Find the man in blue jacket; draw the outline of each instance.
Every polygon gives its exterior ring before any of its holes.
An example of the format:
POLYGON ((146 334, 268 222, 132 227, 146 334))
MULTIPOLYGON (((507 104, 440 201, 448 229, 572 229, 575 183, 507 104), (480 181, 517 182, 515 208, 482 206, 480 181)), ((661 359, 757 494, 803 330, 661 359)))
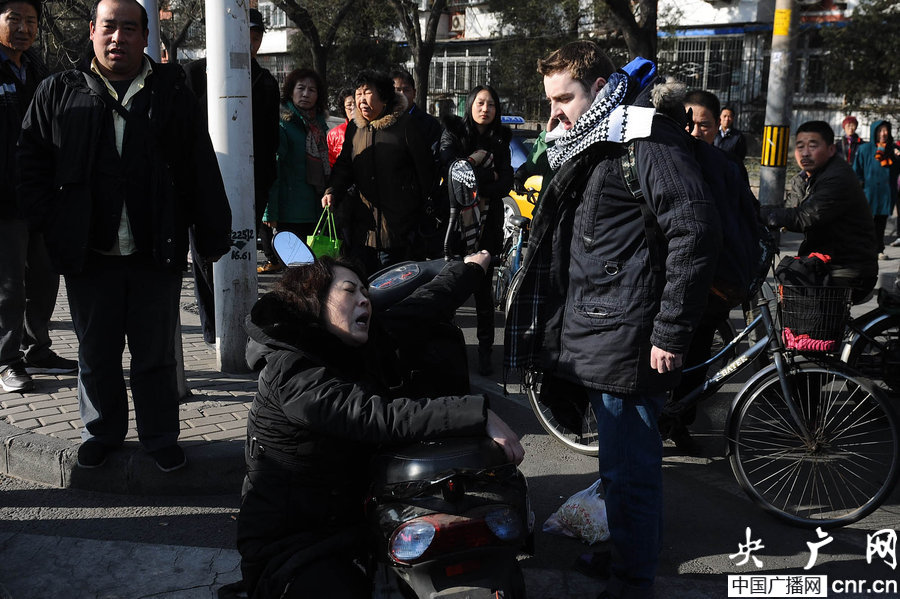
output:
POLYGON ((78 367, 76 361, 63 358, 51 351, 48 327, 55 305, 60 276, 51 268, 40 234, 30 232, 17 207, 15 187, 15 146, 20 132, 23 115, 39 83, 47 74, 47 70, 31 49, 37 35, 41 14, 41 3, 37 0, 0 0, 0 257, 0 386, 6 392, 27 392, 35 387, 30 375, 36 373, 60 374, 74 372, 78 367))
POLYGON ((656 66, 640 58, 618 72, 596 43, 581 40, 564 46, 538 62, 552 115, 566 132, 547 151, 550 165, 556 172, 535 213, 520 285, 515 291, 506 324, 506 368, 544 371, 542 394, 581 395, 593 408, 598 427, 600 477, 605 491, 613 552, 607 560, 610 569, 597 573, 610 578, 600 597, 654 597, 653 585, 659 558, 662 509, 662 444, 656 423, 668 392, 677 384, 685 351, 704 309, 722 236, 713 200, 691 151, 684 124, 656 114, 649 101, 649 84, 656 66), (628 154, 627 144, 633 144, 638 183, 644 197, 634 194, 623 176, 622 157, 628 154), (652 221, 655 234, 649 237, 647 222, 652 221))
POLYGON ((177 65, 157 64, 144 55, 149 33, 147 12, 136 0, 101 0, 95 7, 89 27, 95 56, 85 71, 72 70, 50 76, 39 87, 24 119, 19 146, 19 200, 31 225, 43 232, 51 262, 65 277, 73 323, 79 342, 79 407, 84 426, 77 464, 84 468, 102 467, 109 453, 122 445, 128 431, 128 400, 121 361, 126 339, 131 353, 130 380, 138 438, 158 467, 166 472, 183 467, 187 459, 178 444, 179 414, 174 344, 183 269, 188 247, 188 230, 191 226, 199 253, 214 261, 231 248, 231 215, 217 161, 196 100, 186 86, 184 71, 177 65))

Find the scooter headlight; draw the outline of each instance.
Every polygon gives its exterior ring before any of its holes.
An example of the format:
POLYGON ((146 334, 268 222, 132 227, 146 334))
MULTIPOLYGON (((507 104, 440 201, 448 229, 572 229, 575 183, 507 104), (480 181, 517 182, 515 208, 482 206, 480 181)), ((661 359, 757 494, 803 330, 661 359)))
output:
POLYGON ((497 538, 504 541, 512 541, 522 537, 522 524, 520 519, 513 510, 508 507, 505 507, 493 510, 486 514, 484 519, 488 527, 497 538))
POLYGON ((414 520, 398 528, 393 534, 390 541, 390 551, 393 558, 398 561, 404 562, 417 559, 424 554, 431 544, 435 536, 436 528, 432 523, 426 520, 414 520))

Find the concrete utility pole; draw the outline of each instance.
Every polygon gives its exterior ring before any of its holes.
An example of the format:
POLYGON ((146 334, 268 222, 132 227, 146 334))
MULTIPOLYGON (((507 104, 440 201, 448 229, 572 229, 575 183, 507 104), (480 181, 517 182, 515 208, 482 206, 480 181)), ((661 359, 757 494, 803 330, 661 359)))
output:
POLYGON ((769 74, 766 110, 760 173, 760 202, 764 205, 783 205, 786 179, 786 168, 789 146, 792 105, 794 39, 797 28, 797 11, 793 10, 793 0, 776 0, 769 74))
POLYGON ((146 49, 146 54, 152 58, 156 62, 160 62, 161 52, 158 3, 157 0, 138 0, 148 13, 148 26, 149 32, 148 41, 148 45, 146 49))
POLYGON ((245 359, 246 334, 242 322, 257 298, 255 210, 253 201, 254 179, 252 164, 252 122, 250 66, 250 41, 247 0, 219 0, 206 3, 207 71, 207 93, 209 130, 227 192, 232 214, 232 249, 214 265, 215 314, 217 338, 217 366, 222 372, 235 373, 248 371, 245 359))

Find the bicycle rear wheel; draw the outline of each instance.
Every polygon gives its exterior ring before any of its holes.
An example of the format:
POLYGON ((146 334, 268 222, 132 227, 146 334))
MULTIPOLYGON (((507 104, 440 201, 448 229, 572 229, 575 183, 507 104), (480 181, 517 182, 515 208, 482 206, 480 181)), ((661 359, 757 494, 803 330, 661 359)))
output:
POLYGON ((542 427, 557 441, 569 449, 583 455, 598 456, 598 448, 597 425, 593 410, 589 407, 581 419, 580 430, 572 431, 564 427, 557 421, 549 407, 540 402, 541 382, 541 374, 534 372, 529 372, 526 377, 525 390, 530 405, 542 427))
POLYGON ((789 411, 774 367, 741 392, 729 420, 728 439, 729 460, 738 482, 753 501, 778 518, 798 526, 829 528, 855 522, 876 510, 890 493, 897 479, 900 444, 897 419, 879 390, 869 381, 831 365, 827 367, 812 363, 796 364, 791 378, 793 400, 811 434, 811 440, 805 441, 789 411))
POLYGON ((854 335, 842 354, 842 360, 866 377, 882 386, 895 396, 900 394, 900 314, 884 314, 871 324, 865 326, 861 332, 854 335))

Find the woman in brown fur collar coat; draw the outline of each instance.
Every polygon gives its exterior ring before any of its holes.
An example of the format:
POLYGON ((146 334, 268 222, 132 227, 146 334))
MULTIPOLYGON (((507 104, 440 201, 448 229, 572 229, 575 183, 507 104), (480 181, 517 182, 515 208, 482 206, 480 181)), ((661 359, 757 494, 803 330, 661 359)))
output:
POLYGON ((351 238, 347 240, 354 254, 362 258, 370 272, 401 261, 409 259, 413 237, 423 205, 423 194, 430 189, 434 168, 429 147, 409 118, 405 96, 394 92, 393 80, 385 73, 365 69, 358 74, 355 83, 356 110, 352 121, 348 124, 343 148, 333 168, 330 184, 322 200, 323 206, 334 205, 349 228, 351 238), (350 190, 355 186, 359 199, 350 190))

